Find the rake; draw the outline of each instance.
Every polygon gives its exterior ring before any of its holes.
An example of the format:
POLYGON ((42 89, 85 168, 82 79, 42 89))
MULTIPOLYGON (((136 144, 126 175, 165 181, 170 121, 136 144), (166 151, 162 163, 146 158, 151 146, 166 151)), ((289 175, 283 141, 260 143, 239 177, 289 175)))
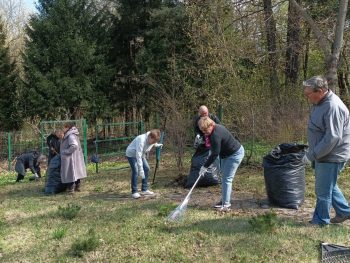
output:
POLYGON ((197 179, 193 185, 189 192, 181 204, 172 211, 167 218, 167 220, 174 222, 181 222, 187 209, 187 206, 190 199, 190 195, 202 176, 203 175, 199 175, 197 179))

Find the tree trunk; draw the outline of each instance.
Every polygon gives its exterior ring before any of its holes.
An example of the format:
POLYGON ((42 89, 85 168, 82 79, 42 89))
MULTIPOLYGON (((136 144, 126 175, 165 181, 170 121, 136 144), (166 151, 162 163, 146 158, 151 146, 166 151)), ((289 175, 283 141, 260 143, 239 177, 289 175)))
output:
POLYGON ((327 77, 329 87, 333 90, 336 91, 337 83, 337 67, 339 58, 343 43, 343 39, 345 23, 346 16, 348 3, 348 0, 340 0, 336 26, 335 33, 335 38, 333 44, 332 50, 332 54, 331 56, 327 58, 326 63, 327 68, 326 75, 326 79, 327 77))
POLYGON ((290 3, 295 7, 298 12, 306 21, 309 25, 315 35, 318 42, 321 48, 324 53, 325 59, 325 76, 328 81, 328 85, 330 89, 336 92, 337 80, 337 69, 338 61, 343 42, 344 29, 348 3, 348 0, 340 0, 339 4, 339 8, 337 16, 337 21, 336 25, 334 41, 332 47, 329 46, 326 36, 320 31, 318 26, 308 13, 294 0, 290 0, 290 3))
POLYGON ((280 99, 280 90, 278 74, 278 69, 277 71, 278 63, 278 58, 276 48, 276 24, 273 15, 271 0, 263 0, 265 21, 266 33, 267 40, 268 58, 270 75, 270 79, 271 91, 272 93, 279 102, 280 99))
MULTIPOLYGON (((300 43, 300 16, 297 15, 297 11, 295 7, 289 2, 288 13, 287 39, 286 57, 285 74, 285 86, 287 91, 289 87, 294 88, 297 84, 299 73, 299 65, 300 43)), ((300 3, 300 0, 295 0, 299 3, 300 3)))
POLYGON ((308 62, 309 58, 310 44, 310 37, 311 31, 310 27, 308 27, 306 32, 305 41, 305 50, 304 52, 305 54, 303 66, 303 78, 306 79, 307 79, 308 62))

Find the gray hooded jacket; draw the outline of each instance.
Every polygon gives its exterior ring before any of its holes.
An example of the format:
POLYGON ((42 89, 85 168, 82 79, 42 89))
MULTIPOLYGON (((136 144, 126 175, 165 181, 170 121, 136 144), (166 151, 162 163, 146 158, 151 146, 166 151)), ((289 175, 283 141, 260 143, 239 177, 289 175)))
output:
POLYGON ((349 160, 350 156, 350 134, 349 111, 345 105, 338 96, 331 91, 329 91, 319 104, 312 106, 308 127, 308 137, 309 149, 307 153, 307 157, 310 161, 327 162, 345 162, 349 160))
POLYGON ((61 164, 61 175, 62 183, 69 183, 74 182, 79 179, 87 177, 86 169, 84 161, 84 158, 82 150, 79 139, 79 133, 76 127, 72 127, 71 129, 66 132, 60 146, 61 164))

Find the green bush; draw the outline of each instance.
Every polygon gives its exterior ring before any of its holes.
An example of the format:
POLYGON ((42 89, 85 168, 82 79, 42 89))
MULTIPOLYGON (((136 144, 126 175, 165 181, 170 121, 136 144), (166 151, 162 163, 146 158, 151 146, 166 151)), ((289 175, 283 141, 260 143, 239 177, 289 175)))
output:
POLYGON ((66 234, 67 230, 66 228, 59 228, 54 230, 52 235, 53 237, 53 239, 59 240, 63 238, 66 234))
POLYGON ((249 224, 253 227, 254 231, 261 233, 266 233, 266 232, 270 233, 274 232, 277 225, 278 224, 277 215, 274 211, 271 210, 271 211, 264 213, 266 214, 256 216, 251 218, 249 221, 249 224))
POLYGON ((85 251, 86 252, 92 251, 94 250, 99 246, 100 242, 97 236, 96 235, 94 230, 90 229, 88 233, 87 237, 78 239, 72 244, 71 250, 71 254, 74 256, 78 257, 82 257, 85 251))
POLYGON ((79 205, 73 204, 68 204, 67 207, 63 207, 59 206, 58 209, 58 213, 57 211, 58 216, 62 217, 62 218, 70 220, 74 219, 77 215, 81 208, 79 205))

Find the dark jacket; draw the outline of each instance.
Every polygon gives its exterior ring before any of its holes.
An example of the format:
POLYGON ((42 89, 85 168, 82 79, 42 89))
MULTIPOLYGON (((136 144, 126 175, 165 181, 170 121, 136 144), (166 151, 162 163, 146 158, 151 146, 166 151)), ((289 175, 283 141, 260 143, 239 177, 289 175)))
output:
POLYGON ((47 138, 46 143, 49 150, 49 157, 50 159, 57 154, 61 153, 60 152, 60 144, 61 142, 59 138, 54 134, 50 134, 47 138))
POLYGON ((40 167, 38 162, 37 161, 37 160, 40 155, 38 152, 34 151, 32 152, 25 153, 21 155, 17 158, 17 159, 15 167, 15 171, 19 174, 20 174, 24 176, 26 172, 27 171, 25 170, 29 168, 33 174, 37 173, 40 177, 40 167))
POLYGON ((219 155, 221 159, 224 159, 228 157, 240 149, 241 145, 239 141, 236 139, 234 137, 229 130, 226 129, 223 125, 217 124, 216 124, 211 135, 209 135, 211 146, 210 151, 211 149, 211 153, 208 158, 204 165, 204 167, 208 168, 215 160, 219 155))

